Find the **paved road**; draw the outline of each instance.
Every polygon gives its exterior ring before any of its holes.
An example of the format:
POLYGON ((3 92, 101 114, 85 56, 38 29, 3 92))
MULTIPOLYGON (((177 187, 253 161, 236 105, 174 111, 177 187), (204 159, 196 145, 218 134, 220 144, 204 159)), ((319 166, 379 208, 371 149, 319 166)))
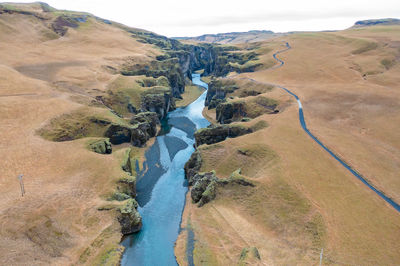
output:
MULTIPOLYGON (((377 189, 371 184, 360 174, 354 169, 349 166, 344 160, 340 158, 332 151, 328 148, 316 137, 310 132, 306 125, 306 124, 303 112, 303 108, 299 97, 288 89, 284 87, 278 85, 276 86, 284 90, 295 98, 298 104, 299 110, 299 119, 301 126, 306 133, 319 145, 326 151, 352 174, 368 187, 370 189, 392 206, 396 210, 400 213, 400 205, 390 198, 386 196, 383 192, 377 189)), ((278 61, 279 64, 273 67, 272 69, 276 69, 281 67, 286 63, 276 56, 279 54, 285 52, 291 49, 291 46, 286 41, 286 48, 277 52, 273 54, 273 58, 278 61)), ((249 79, 254 82, 261 83, 253 79, 249 79)))

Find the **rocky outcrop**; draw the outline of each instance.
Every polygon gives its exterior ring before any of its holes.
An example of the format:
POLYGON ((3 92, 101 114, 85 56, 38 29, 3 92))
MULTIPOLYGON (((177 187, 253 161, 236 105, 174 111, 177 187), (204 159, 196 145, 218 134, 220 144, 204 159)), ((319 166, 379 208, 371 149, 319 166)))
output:
POLYGON ((386 18, 388 19, 375 19, 367 20, 357 21, 353 27, 363 27, 367 26, 384 25, 400 25, 400 19, 390 18, 386 18))
POLYGON ((146 111, 153 112, 157 113, 160 120, 166 116, 168 112, 174 110, 175 108, 175 104, 174 100, 172 96, 169 92, 164 92, 157 91, 148 93, 142 95, 142 100, 141 98, 142 105, 141 107, 142 111, 146 111))
POLYGON ((89 149, 97 153, 104 154, 110 154, 112 153, 112 149, 111 142, 108 140, 110 139, 101 139, 103 140, 98 140, 89 144, 89 149))
POLYGON ((246 179, 241 173, 241 169, 239 168, 231 174, 229 178, 221 179, 218 180, 219 185, 225 186, 228 185, 232 184, 237 185, 254 187, 254 184, 246 179))
POLYGON ((207 173, 200 173, 196 174, 193 178, 194 184, 191 190, 191 196, 192 200, 194 203, 198 203, 199 208, 200 207, 214 199, 215 199, 216 195, 216 187, 218 180, 219 179, 215 176, 215 172, 211 172, 207 173))
POLYGON ((204 74, 207 75, 213 73, 216 59, 215 45, 207 44, 196 44, 198 45, 185 44, 173 39, 170 39, 164 36, 158 35, 154 33, 140 31, 128 30, 132 35, 132 36, 140 39, 140 42, 152 44, 163 50, 164 54, 160 55, 156 57, 157 61, 163 62, 168 60, 175 59, 179 66, 181 72, 184 78, 190 78, 191 73, 196 70, 204 69, 204 74))
POLYGON ((229 178, 219 179, 216 175, 215 171, 208 172, 202 173, 199 172, 201 168, 202 160, 200 151, 196 150, 191 156, 191 157, 184 167, 185 173, 185 177, 188 181, 188 185, 192 187, 191 192, 191 196, 193 203, 197 203, 199 207, 200 207, 216 198, 218 189, 228 185, 234 185, 249 186, 254 187, 253 183, 245 179, 241 174, 241 169, 234 171, 229 178))
POLYGON ((136 197, 136 177, 132 176, 128 176, 130 177, 124 177, 118 180, 118 186, 117 188, 120 192, 125 194, 128 195, 133 198, 136 197))
POLYGON ((199 146, 203 144, 211 144, 220 142, 224 140, 229 137, 234 138, 243 135, 248 134, 253 132, 252 128, 248 128, 240 125, 219 125, 217 126, 211 126, 207 128, 199 129, 201 130, 196 131, 195 136, 196 145, 199 146))
POLYGON ((123 201, 127 200, 131 198, 130 196, 122 192, 116 191, 118 192, 116 192, 108 199, 110 200, 123 201))
POLYGON ((131 133, 132 131, 131 140, 131 144, 134 146, 141 147, 145 145, 146 143, 151 137, 155 137, 157 132, 157 124, 152 122, 141 122, 143 123, 139 123, 132 128, 131 133))
POLYGON ((216 76, 226 76, 230 72, 235 72, 239 73, 246 72, 254 72, 257 68, 263 65, 257 61, 258 57, 257 58, 258 54, 253 51, 247 52, 238 52, 239 48, 232 46, 213 46, 213 60, 211 68, 212 68, 212 74, 216 76))
POLYGON ((57 18, 51 25, 53 31, 61 36, 63 36, 67 33, 68 29, 68 27, 75 28, 77 28, 79 25, 76 19, 68 16, 63 15, 58 17, 57 18))
POLYGON ((109 138, 112 144, 130 143, 134 146, 138 147, 142 147, 152 137, 156 136, 157 132, 157 124, 160 124, 156 113, 152 112, 144 112, 136 115, 131 119, 130 123, 134 125, 127 125, 111 124, 105 133, 105 136, 109 138))
POLYGON ((178 58, 179 66, 180 64, 180 69, 185 78, 191 79, 191 75, 193 71, 192 60, 192 55, 190 51, 180 50, 179 51, 175 51, 169 52, 169 56, 173 58, 178 58))
POLYGON ((222 124, 228 124, 234 121, 240 121, 242 118, 247 116, 245 102, 241 101, 237 101, 233 102, 224 102, 217 105, 216 110, 216 117, 218 122, 222 124))
POLYGON ((216 108, 216 118, 219 123, 224 124, 228 124, 235 121, 241 121, 244 117, 254 118, 264 114, 275 114, 280 112, 277 108, 279 102, 273 99, 261 96, 257 96, 245 101, 241 100, 230 101, 219 103, 216 108))
POLYGON ((226 95, 235 91, 238 87, 234 81, 232 80, 212 80, 209 84, 209 88, 208 88, 206 96, 205 105, 208 106, 208 109, 212 109, 216 107, 217 106, 219 102, 221 102, 225 101, 226 95))
POLYGON ((105 133, 105 137, 109 138, 111 143, 115 145, 130 142, 131 140, 131 128, 126 126, 116 124, 112 124, 107 130, 105 133))
POLYGON ((217 195, 217 189, 229 185, 234 185, 249 186, 254 187, 254 184, 244 178, 241 174, 241 170, 239 169, 233 172, 229 178, 220 179, 216 176, 214 171, 203 173, 196 173, 191 179, 193 186, 191 190, 191 196, 193 203, 197 203, 198 207, 200 207, 211 201, 215 199, 217 195))
POLYGON ((193 45, 190 47, 191 51, 191 65, 193 70, 204 69, 204 75, 208 75, 213 73, 214 71, 214 67, 216 56, 217 56, 215 52, 214 46, 210 44, 201 44, 199 45, 193 45))
POLYGON ((180 98, 185 88, 185 77, 180 66, 178 58, 173 58, 162 61, 152 61, 147 64, 143 64, 125 65, 121 71, 121 74, 129 76, 136 75, 144 75, 148 77, 158 78, 162 76, 166 77, 169 82, 169 89, 173 97, 180 98))
POLYGON ((226 102, 226 99, 225 98, 221 99, 214 97, 213 97, 208 105, 208 109, 211 110, 209 109, 214 109, 220 104, 226 102))
POLYGON ((139 123, 132 128, 131 131, 131 143, 133 146, 140 147, 144 146, 148 140, 152 137, 155 137, 157 130, 157 128, 151 124, 146 122, 142 122, 144 123, 139 123))
POLYGON ((142 226, 142 219, 138 211, 137 210, 138 204, 135 199, 128 199, 124 205, 119 208, 119 211, 118 220, 121 226, 121 230, 122 234, 131 234, 140 231, 140 230, 142 226))
POLYGON ((199 151, 195 151, 191 156, 188 162, 187 161, 184 167, 185 175, 185 177, 188 181, 189 186, 192 186, 194 182, 193 177, 200 171, 202 163, 202 160, 201 155, 199 151))

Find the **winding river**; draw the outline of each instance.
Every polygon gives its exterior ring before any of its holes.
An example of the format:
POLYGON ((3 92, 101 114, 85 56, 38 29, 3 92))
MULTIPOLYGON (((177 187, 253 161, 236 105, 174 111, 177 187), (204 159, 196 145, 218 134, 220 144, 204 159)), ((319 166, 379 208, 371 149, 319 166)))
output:
MULTIPOLYGON (((174 245, 179 233, 186 194, 188 189, 184 174, 184 165, 189 159, 194 150, 194 132, 200 128, 206 127, 210 124, 202 115, 206 95, 205 91, 197 100, 185 108, 181 108, 169 113, 167 118, 162 124, 162 133, 157 137, 155 142, 147 151, 145 155, 146 159, 137 182, 137 200, 139 204, 138 210, 142 216, 143 226, 140 232, 126 238, 122 244, 126 248, 120 265, 177 265, 174 253, 174 245)), ((303 130, 318 144, 353 175, 398 211, 400 211, 400 205, 378 190, 356 171, 329 149, 317 138, 310 132, 306 125, 301 102, 298 96, 285 87, 277 85, 296 99, 299 110, 299 121, 303 130)), ((273 54, 274 59, 280 63, 272 68, 274 69, 284 66, 284 61, 278 58, 278 54, 291 49, 290 43, 285 43, 286 48, 273 54)), ((208 85, 200 80, 200 74, 192 74, 193 83, 208 89, 208 85)), ((257 83, 263 83, 255 80, 249 79, 257 83)))
MULTIPOLYGON (((121 265, 177 265, 174 253, 174 245, 178 236, 188 187, 184 175, 184 165, 189 159, 194 150, 194 132, 200 128, 206 127, 210 124, 202 115, 206 95, 205 91, 196 101, 184 108, 179 108, 169 113, 166 119, 162 124, 162 132, 156 139, 155 143, 147 150, 145 155, 146 159, 137 181, 137 200, 139 204, 138 210, 142 217, 143 226, 141 231, 126 238, 122 243, 126 247, 122 258, 121 265)), ((192 74, 193 83, 208 89, 208 85, 200 80, 200 74, 192 74)))

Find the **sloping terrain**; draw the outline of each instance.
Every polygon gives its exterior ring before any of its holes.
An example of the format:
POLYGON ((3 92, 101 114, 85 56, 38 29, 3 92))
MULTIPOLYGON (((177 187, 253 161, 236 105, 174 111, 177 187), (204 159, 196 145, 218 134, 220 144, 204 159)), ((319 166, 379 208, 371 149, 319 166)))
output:
POLYGON ((211 34, 207 34, 195 37, 178 37, 174 39, 187 41, 192 42, 217 43, 222 44, 236 44, 252 42, 258 42, 267 40, 275 37, 285 35, 280 33, 275 33, 271 31, 261 30, 252 30, 254 31, 242 32, 233 32, 227 33, 211 34))
POLYGON ((0 191, 2 198, 0 205, 0 265, 116 264, 123 249, 119 244, 123 233, 130 233, 140 229, 141 221, 135 209, 135 160, 142 160, 145 148, 157 132, 159 120, 175 107, 175 98, 183 97, 185 105, 194 100, 197 88, 191 88, 185 95, 185 85, 191 85, 188 78, 192 71, 204 64, 199 54, 207 48, 195 48, 147 31, 128 27, 87 13, 57 10, 43 3, 23 4, 0 4, 0 157, 0 191), (21 196, 18 174, 22 174, 26 194, 21 196))
MULTIPOLYGON (((187 173, 214 171, 219 180, 230 177, 243 178, 255 186, 232 185, 220 185, 210 182, 203 193, 201 202, 210 201, 200 208, 195 202, 197 192, 206 180, 199 175, 191 178, 200 180, 193 185, 192 193, 188 194, 183 223, 188 229, 181 234, 176 249, 179 262, 186 265, 186 246, 194 245, 194 264, 226 265, 231 264, 247 265, 318 264, 323 248, 323 264, 366 265, 396 265, 400 258, 398 239, 399 235, 400 217, 398 212, 356 178, 303 131, 299 122, 298 105, 292 96, 275 85, 287 87, 300 98, 308 127, 314 135, 377 188, 395 201, 400 202, 399 172, 400 162, 399 140, 397 136, 400 115, 399 60, 400 51, 399 45, 400 27, 395 25, 378 26, 360 27, 332 33, 298 33, 268 41, 256 43, 252 46, 262 66, 251 73, 230 73, 218 83, 211 81, 210 104, 203 112, 212 123, 238 124, 247 127, 264 121, 265 126, 252 133, 209 145, 205 144, 198 147, 198 154, 188 164, 187 173), (270 104, 263 104, 265 110, 254 117, 250 112, 256 108, 245 108, 259 97, 272 99, 278 103, 275 107, 279 112, 271 112, 270 104), (291 49, 276 56, 284 61, 283 67, 278 68, 270 63, 274 53, 286 49, 286 42, 290 43, 291 49), (270 90, 260 90, 260 84, 270 85, 270 90), (194 243, 188 235, 189 228, 194 234, 194 243), (248 256, 255 247, 257 251, 248 256)), ((248 43, 237 46, 246 49, 248 43)))
POLYGON ((211 37, 208 42, 241 42, 237 45, 184 44, 143 30, 131 28, 81 12, 60 11, 42 3, 34 4, 0 4, 0 179, 0 265, 24 265, 117 264, 122 250, 119 244, 122 234, 140 230, 141 221, 135 210, 135 162, 143 160, 143 152, 157 131, 158 121, 177 105, 186 105, 202 91, 192 87, 188 78, 193 71, 203 69, 210 86, 203 114, 216 125, 196 135, 198 147, 186 170, 192 173, 193 193, 188 193, 182 226, 183 230, 176 247, 177 260, 187 265, 187 247, 194 247, 193 259, 196 265, 226 265, 317 264, 324 249, 323 264, 396 265, 400 259, 400 216, 394 209, 353 176, 310 138, 299 125, 297 102, 277 85, 286 86, 300 97, 309 129, 326 145, 361 174, 373 185, 395 201, 400 202, 400 145, 397 131, 400 118, 399 91, 400 25, 369 25, 331 33, 297 33, 268 40, 254 39, 252 33, 230 39, 211 37), (279 68, 272 54, 285 49, 287 41, 292 49, 278 55, 286 64, 279 68), (25 196, 20 195, 19 174, 24 174, 25 196))
POLYGON ((111 258, 114 253, 119 253, 120 229, 114 213, 101 212, 96 209, 108 203, 106 199, 114 192, 117 180, 126 175, 120 166, 127 148, 115 149, 112 155, 97 154, 86 148, 90 138, 64 142, 47 141, 38 135, 38 130, 60 115, 77 112, 83 115, 104 117, 114 121, 119 119, 106 108, 91 105, 97 95, 101 95, 118 76, 113 71, 128 58, 140 62, 146 62, 161 52, 149 45, 139 42, 123 29, 108 24, 89 14, 51 10, 40 4, 26 5, 4 5, 0 10, 0 80, 0 106, 1 136, 0 145, 1 163, 0 192, 2 196, 0 207, 1 234, 0 241, 0 265, 27 265, 69 264, 89 260, 94 263, 111 258), (25 196, 21 197, 17 174, 24 174, 25 196))

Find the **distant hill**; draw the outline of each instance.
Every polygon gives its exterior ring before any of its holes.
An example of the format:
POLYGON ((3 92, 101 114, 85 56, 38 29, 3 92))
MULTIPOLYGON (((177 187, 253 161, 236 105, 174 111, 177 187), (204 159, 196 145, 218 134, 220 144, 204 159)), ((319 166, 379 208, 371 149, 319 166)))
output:
POLYGON ((363 27, 367 26, 384 25, 400 25, 400 19, 390 18, 386 18, 384 19, 374 19, 358 21, 355 23, 353 27, 363 27))
POLYGON ((185 40, 197 42, 215 43, 226 44, 230 44, 243 43, 263 41, 277 36, 281 36, 284 34, 278 33, 274 33, 273 31, 265 30, 253 30, 246 32, 233 32, 225 33, 211 34, 207 34, 195 37, 176 37, 173 39, 181 40, 185 40))

